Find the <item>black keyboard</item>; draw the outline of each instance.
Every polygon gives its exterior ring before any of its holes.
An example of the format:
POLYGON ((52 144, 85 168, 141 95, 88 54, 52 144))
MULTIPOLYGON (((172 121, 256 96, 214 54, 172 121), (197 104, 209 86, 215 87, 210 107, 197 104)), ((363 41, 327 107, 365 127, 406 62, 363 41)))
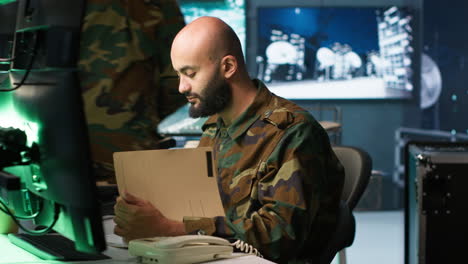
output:
POLYGON ((72 261, 89 260, 98 260, 109 259, 109 257, 103 254, 91 254, 77 251, 74 246, 74 242, 67 238, 58 234, 47 234, 38 236, 26 234, 9 234, 8 237, 12 243, 43 259, 52 260, 72 261))

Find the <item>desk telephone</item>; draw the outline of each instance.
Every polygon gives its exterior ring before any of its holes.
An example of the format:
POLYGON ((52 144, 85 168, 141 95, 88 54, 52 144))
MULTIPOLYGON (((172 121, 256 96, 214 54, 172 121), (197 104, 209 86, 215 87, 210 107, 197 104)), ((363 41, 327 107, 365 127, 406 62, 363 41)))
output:
POLYGON ((186 236, 166 237, 158 237, 137 239, 129 241, 129 252, 131 255, 141 257, 141 263, 163 263, 177 264, 194 263, 218 259, 232 257, 233 249, 229 241, 218 237, 202 235, 184 235, 186 236))

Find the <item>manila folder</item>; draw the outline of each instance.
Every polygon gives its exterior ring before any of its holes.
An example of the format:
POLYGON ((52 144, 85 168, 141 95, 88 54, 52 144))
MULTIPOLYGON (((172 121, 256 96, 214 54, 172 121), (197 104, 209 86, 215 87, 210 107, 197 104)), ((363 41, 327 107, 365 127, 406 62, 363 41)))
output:
POLYGON ((136 196, 149 201, 168 218, 181 221, 184 216, 203 217, 225 216, 218 190, 216 176, 216 170, 211 148, 207 147, 194 148, 151 150, 115 152, 113 156, 118 189, 121 195, 126 191, 136 196))

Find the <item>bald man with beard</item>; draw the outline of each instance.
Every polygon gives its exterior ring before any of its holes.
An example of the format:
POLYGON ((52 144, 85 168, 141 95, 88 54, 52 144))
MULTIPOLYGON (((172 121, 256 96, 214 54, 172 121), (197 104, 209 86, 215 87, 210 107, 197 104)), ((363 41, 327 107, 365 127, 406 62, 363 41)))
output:
POLYGON ((166 218, 153 204, 127 193, 117 199, 115 210, 115 233, 129 240, 137 238, 156 236, 173 236, 201 233, 236 240, 242 240, 254 246, 267 258, 278 263, 316 263, 336 224, 340 197, 343 188, 344 172, 330 145, 327 133, 306 110, 287 100, 272 94, 262 82, 250 79, 243 57, 240 42, 232 28, 218 18, 202 17, 189 24, 180 31, 174 40, 171 51, 172 64, 180 78, 179 90, 191 104, 189 112, 190 117, 209 117, 205 124, 199 146, 209 146, 213 148, 218 170, 217 176, 218 188, 226 215, 211 218, 197 217, 187 217, 180 221, 166 218))

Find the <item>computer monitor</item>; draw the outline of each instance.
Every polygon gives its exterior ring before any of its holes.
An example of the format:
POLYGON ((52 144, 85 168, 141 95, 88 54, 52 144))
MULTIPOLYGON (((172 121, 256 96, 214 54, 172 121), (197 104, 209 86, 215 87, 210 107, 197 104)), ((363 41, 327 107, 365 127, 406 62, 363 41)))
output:
POLYGON ((352 5, 351 1, 348 5, 331 4, 332 1, 315 1, 301 0, 295 1, 281 0, 275 1, 253 0, 247 2, 247 61, 250 74, 267 83, 271 91, 280 96, 291 99, 368 99, 411 98, 413 94, 418 64, 416 55, 417 51, 415 7, 394 5, 377 6, 371 1, 366 5, 352 5))
MULTIPOLYGON (((10 85, 10 89, 0 89, 0 126, 3 130, 0 136, 12 131, 23 131, 27 137, 21 144, 21 135, 16 143, 0 138, 0 155, 8 150, 9 145, 25 145, 25 148, 19 148, 20 160, 13 160, 8 164, 3 164, 0 170, 20 177, 21 187, 20 191, 3 199, 8 201, 17 216, 33 216, 35 226, 49 227, 73 241, 77 250, 89 253, 102 252, 106 247, 96 185, 92 169, 87 130, 80 86, 76 64, 78 57, 78 48, 81 18, 85 1, 39 0, 20 1, 18 5, 18 16, 13 55, 15 59, 8 73, 10 85)), ((2 190, 2 194, 8 193, 2 190)))

